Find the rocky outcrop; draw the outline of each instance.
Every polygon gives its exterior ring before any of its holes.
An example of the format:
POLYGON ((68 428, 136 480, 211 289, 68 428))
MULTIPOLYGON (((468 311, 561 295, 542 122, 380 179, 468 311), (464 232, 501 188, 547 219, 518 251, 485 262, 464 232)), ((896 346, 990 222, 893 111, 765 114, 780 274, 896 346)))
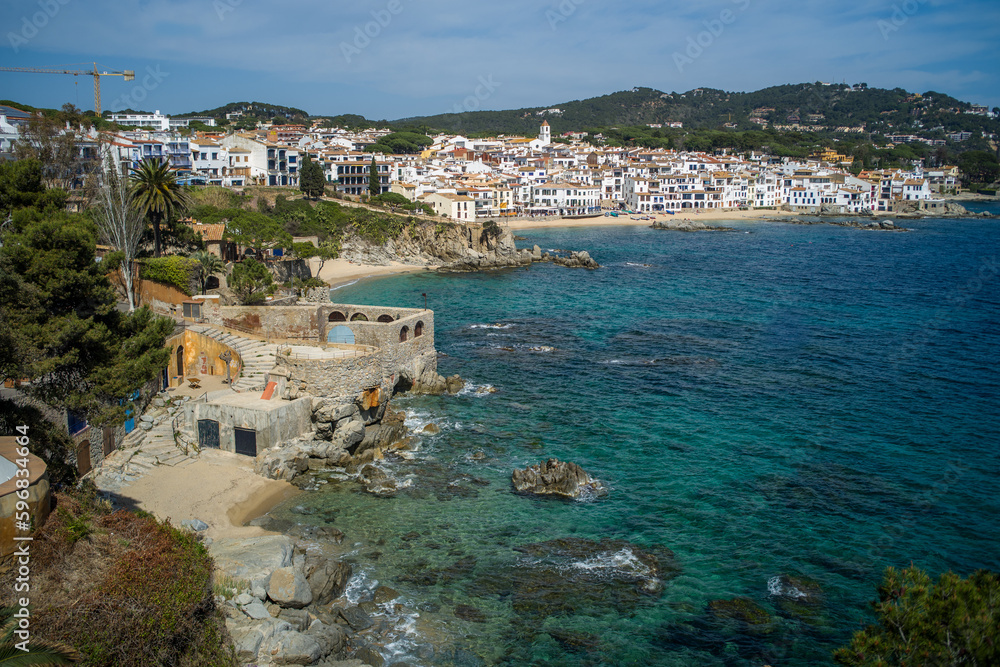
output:
POLYGON ((575 463, 565 462, 553 458, 542 463, 520 470, 514 470, 512 474, 512 482, 516 492, 537 495, 548 495, 574 499, 584 496, 602 495, 606 492, 600 482, 594 479, 575 463))
POLYGON ((377 245, 358 235, 347 235, 342 242, 340 257, 351 261, 380 265, 388 265, 395 262, 419 266, 440 266, 446 270, 465 271, 520 266, 530 263, 530 252, 517 250, 512 233, 496 224, 472 222, 461 224, 433 221, 418 221, 414 219, 413 224, 405 227, 396 238, 387 240, 383 245, 377 245))
POLYGON ((698 220, 674 219, 669 219, 662 221, 656 221, 649 227, 652 229, 689 232, 700 231, 736 231, 732 228, 719 226, 710 226, 698 220))
POLYGON ((795 224, 806 225, 825 224, 874 231, 906 232, 911 230, 904 227, 898 226, 891 220, 887 219, 883 220, 878 220, 867 218, 858 220, 842 219, 789 218, 780 221, 795 224))
POLYGON ((422 355, 413 360, 409 366, 401 370, 401 378, 396 390, 419 394, 441 395, 446 393, 456 394, 464 388, 465 383, 460 376, 456 375, 446 378, 437 373, 437 364, 436 353, 422 355))
POLYGON ((533 261, 544 262, 550 262, 570 268, 574 268, 597 269, 601 266, 591 257, 587 251, 563 251, 541 252, 537 245, 535 249, 539 251, 540 255, 535 259, 534 250, 532 253, 533 261), (562 252, 565 254, 558 254, 562 252))

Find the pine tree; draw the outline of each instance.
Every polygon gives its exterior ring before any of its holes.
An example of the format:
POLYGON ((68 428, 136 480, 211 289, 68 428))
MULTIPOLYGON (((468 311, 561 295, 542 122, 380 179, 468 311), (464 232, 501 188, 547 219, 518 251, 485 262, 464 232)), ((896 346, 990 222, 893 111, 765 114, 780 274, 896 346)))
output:
POLYGON ((326 182, 322 167, 319 163, 311 160, 310 156, 306 154, 303 161, 300 172, 300 189, 306 197, 317 198, 321 197, 325 192, 326 182))
POLYGON ((371 197, 375 197, 381 194, 382 190, 375 157, 373 155, 369 171, 369 192, 371 197))

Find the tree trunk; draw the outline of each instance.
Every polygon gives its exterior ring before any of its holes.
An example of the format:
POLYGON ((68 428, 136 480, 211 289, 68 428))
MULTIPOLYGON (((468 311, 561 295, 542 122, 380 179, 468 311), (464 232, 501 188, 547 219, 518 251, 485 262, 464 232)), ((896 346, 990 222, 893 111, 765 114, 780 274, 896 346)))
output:
POLYGON ((154 237, 154 256, 158 258, 161 257, 162 252, 161 245, 160 222, 159 215, 154 212, 151 216, 151 222, 153 227, 154 237))
POLYGON ((129 313, 135 312, 136 307, 134 291, 133 268, 132 270, 131 262, 126 259, 121 262, 120 267, 120 271, 129 306, 129 313))

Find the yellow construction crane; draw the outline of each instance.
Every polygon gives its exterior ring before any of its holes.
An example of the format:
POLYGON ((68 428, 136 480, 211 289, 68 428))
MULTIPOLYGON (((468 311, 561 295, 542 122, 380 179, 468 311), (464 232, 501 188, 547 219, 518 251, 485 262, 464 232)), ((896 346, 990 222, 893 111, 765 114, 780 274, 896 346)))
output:
POLYGON ((123 76, 125 82, 135 80, 135 74, 134 70, 113 71, 99 71, 96 63, 92 63, 94 69, 90 70, 80 70, 23 67, 0 67, 0 71, 25 72, 34 73, 70 74, 76 76, 85 75, 94 77, 94 97, 95 111, 98 116, 101 116, 100 88, 100 76, 123 76))

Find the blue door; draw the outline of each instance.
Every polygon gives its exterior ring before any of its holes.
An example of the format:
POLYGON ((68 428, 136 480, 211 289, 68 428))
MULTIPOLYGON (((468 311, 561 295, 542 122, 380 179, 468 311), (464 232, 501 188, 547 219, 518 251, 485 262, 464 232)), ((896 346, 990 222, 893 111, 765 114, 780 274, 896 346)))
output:
POLYGON ((353 345, 355 342, 355 336, 352 330, 348 327, 344 325, 339 325, 330 329, 328 333, 328 342, 332 343, 353 345))

